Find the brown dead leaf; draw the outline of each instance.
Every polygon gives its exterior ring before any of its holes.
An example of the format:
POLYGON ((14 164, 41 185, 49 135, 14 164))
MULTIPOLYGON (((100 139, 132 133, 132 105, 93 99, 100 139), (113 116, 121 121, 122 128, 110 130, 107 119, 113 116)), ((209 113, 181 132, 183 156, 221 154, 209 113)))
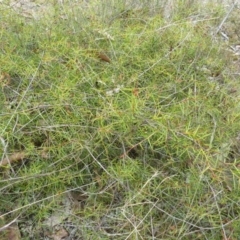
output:
POLYGON ((105 54, 105 53, 101 52, 97 54, 97 57, 103 61, 110 63, 111 63, 111 61, 109 57, 105 54))
POLYGON ((11 78, 9 74, 5 72, 1 72, 3 73, 0 75, 0 85, 4 86, 2 87, 10 85, 11 81, 11 78))
POLYGON ((1 162, 0 160, 0 167, 7 166, 5 165, 12 164, 14 162, 20 161, 21 160, 25 157, 25 153, 23 152, 18 152, 14 153, 8 157, 4 158, 1 162))
POLYGON ((133 95, 137 97, 139 94, 139 89, 138 88, 134 88, 132 92, 133 94, 133 95))
POLYGON ((69 198, 73 200, 74 201, 84 201, 89 197, 85 195, 87 194, 85 194, 77 191, 72 191, 68 192, 68 194, 69 198))
POLYGON ((53 238, 53 240, 61 240, 65 238, 66 236, 67 238, 69 234, 68 233, 64 228, 62 228, 60 229, 53 234, 52 233, 51 238, 53 238))
POLYGON ((7 239, 10 240, 20 240, 21 237, 19 229, 17 223, 14 223, 10 225, 7 229, 7 239))

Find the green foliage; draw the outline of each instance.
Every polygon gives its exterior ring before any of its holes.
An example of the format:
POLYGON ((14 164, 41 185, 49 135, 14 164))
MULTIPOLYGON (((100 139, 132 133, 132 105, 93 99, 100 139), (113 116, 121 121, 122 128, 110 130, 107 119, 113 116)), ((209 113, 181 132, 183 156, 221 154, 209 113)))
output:
POLYGON ((85 197, 80 208, 73 208, 67 219, 77 226, 82 223, 76 234, 83 239, 133 239, 219 239, 223 236, 231 236, 238 232, 239 158, 233 147, 240 147, 235 141, 239 118, 239 96, 230 95, 228 85, 233 79, 224 72, 232 63, 221 42, 214 42, 208 29, 216 23, 208 17, 194 21, 189 17, 201 8, 188 1, 179 1, 169 22, 162 16, 162 7, 130 9, 124 1, 118 5, 110 4, 99 7, 96 2, 80 16, 80 8, 73 9, 66 5, 55 7, 55 18, 45 17, 36 21, 30 21, 7 10, 2 17, 0 60, 1 71, 0 90, 0 134, 2 146, 0 152, 3 160, 19 152, 24 152, 25 157, 1 167, 1 213, 8 220, 20 215, 20 221, 33 221, 35 226, 39 225, 63 204, 60 199, 73 190, 79 190, 85 197), (110 63, 101 60, 102 53, 111 59, 110 63), (190 4, 187 12, 185 4, 190 4), (110 6, 113 11, 106 11, 110 6), (10 77, 10 82, 4 83, 10 77))

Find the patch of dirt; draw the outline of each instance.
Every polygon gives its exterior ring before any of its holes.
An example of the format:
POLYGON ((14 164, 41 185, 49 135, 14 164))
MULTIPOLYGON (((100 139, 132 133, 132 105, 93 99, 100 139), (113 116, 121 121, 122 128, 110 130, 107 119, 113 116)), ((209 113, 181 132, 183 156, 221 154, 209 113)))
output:
POLYGON ((53 11, 53 7, 52 4, 49 3, 49 1, 41 0, 34 1, 28 0, 11 0, 9 6, 9 7, 13 9, 16 13, 28 18, 38 19, 43 16, 50 13, 53 11))

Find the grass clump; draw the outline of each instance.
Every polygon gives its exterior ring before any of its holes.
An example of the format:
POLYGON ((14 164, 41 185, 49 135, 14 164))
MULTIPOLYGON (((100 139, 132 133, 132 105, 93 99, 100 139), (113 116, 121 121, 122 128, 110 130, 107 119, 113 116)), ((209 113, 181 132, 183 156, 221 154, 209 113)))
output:
POLYGON ((212 28, 216 28, 224 15, 211 17, 210 13, 203 12, 196 16, 190 10, 203 11, 195 6, 183 15, 181 2, 167 21, 163 14, 163 9, 153 1, 151 8, 133 7, 125 3, 110 7, 111 11, 98 8, 97 3, 91 4, 80 18, 81 4, 73 8, 70 3, 56 7, 54 15, 46 16, 35 21, 30 21, 20 15, 16 17, 10 9, 2 17, 3 25, 1 29, 2 42, 0 59, 1 71, 0 129, 2 162, 1 167, 1 215, 6 223, 16 218, 23 239, 49 236, 48 221, 54 218, 62 219, 60 223, 70 232, 67 222, 74 226, 76 239, 221 239, 238 239, 239 207, 238 201, 239 183, 239 141, 237 137, 239 115, 238 107, 239 92, 231 92, 230 86, 238 87, 231 75, 226 72, 231 63, 231 57, 223 43, 211 35, 212 28), (73 202, 67 208, 65 204, 70 195, 73 202), (106 12, 105 17, 98 15, 101 11, 106 12))

